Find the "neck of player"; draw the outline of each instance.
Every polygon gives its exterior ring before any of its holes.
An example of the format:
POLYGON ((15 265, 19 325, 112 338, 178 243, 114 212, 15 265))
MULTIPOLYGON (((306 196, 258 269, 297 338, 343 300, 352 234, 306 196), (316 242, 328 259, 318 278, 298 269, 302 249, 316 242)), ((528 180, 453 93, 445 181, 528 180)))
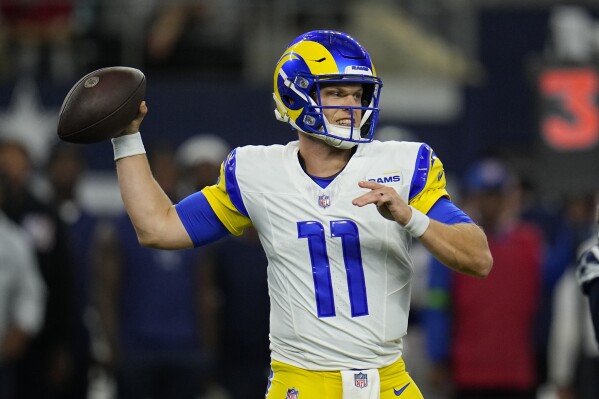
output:
POLYGON ((335 175, 341 171, 347 164, 353 153, 352 149, 338 149, 330 146, 321 139, 299 132, 299 154, 302 160, 304 169, 308 175, 325 178, 335 175))

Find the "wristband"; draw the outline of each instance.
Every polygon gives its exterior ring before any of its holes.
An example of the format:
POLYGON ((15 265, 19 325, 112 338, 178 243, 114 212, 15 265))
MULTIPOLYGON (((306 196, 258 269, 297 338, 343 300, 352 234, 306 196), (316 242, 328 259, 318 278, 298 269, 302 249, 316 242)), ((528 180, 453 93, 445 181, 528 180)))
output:
POLYGON ((114 153, 114 159, 115 161, 125 157, 128 157, 136 155, 144 154, 146 153, 141 136, 141 135, 138 131, 137 133, 124 135, 111 139, 113 147, 114 153))
POLYGON ((428 227, 430 223, 430 218, 420 211, 410 205, 410 207, 412 210, 412 215, 409 221, 404 227, 412 236, 418 238, 422 236, 428 227))

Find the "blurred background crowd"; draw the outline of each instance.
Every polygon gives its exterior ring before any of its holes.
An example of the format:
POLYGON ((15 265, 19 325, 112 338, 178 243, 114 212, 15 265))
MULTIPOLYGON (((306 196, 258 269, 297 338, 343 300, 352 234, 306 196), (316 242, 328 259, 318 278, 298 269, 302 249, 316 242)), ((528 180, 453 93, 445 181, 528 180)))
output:
POLYGON ((295 139, 288 128, 275 122, 271 100, 273 67, 285 46, 299 34, 312 29, 339 29, 352 35, 367 48, 384 83, 377 140, 421 140, 431 145, 445 166, 451 197, 486 230, 495 262, 492 274, 485 281, 454 274, 436 263, 418 243, 414 242, 415 282, 405 356, 408 368, 428 399, 464 398, 466 391, 488 399, 498 392, 513 392, 512 398, 599 399, 599 354, 594 341, 587 309, 572 272, 578 252, 595 242, 599 163, 599 5, 598 1, 517 0, 49 0, 0 0, 0 369, 0 399, 205 398, 263 398, 269 366, 266 261, 254 230, 201 249, 177 252, 141 249, 123 209, 115 176, 110 142, 84 146, 59 143, 55 131, 61 102, 72 85, 91 70, 120 64, 141 69, 148 79, 147 100, 150 111, 142 130, 156 178, 174 202, 216 180, 219 165, 230 149, 240 145, 282 143, 295 139))

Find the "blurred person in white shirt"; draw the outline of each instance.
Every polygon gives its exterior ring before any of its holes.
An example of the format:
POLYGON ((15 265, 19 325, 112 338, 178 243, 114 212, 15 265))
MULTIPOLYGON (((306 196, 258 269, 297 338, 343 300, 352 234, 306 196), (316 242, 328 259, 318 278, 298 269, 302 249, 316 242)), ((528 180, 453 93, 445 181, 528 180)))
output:
MULTIPOLYGON (((14 364, 24 352, 30 338, 38 332, 42 325, 45 302, 45 288, 39 273, 34 249, 25 232, 16 224, 6 217, 0 209, 0 394, 0 398, 12 398, 14 394, 14 364)), ((4 176, 0 174, 0 208, 2 204, 6 185, 4 176)))

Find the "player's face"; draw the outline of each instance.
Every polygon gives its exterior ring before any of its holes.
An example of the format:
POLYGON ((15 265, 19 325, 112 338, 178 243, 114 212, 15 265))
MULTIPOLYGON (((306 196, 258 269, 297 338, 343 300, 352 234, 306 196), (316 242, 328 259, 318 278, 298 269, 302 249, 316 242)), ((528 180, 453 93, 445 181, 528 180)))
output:
MULTIPOLYGON (((363 89, 361 84, 355 83, 348 83, 344 84, 334 84, 320 88, 320 98, 323 106, 333 106, 341 108, 324 108, 323 113, 330 123, 336 125, 349 127, 352 121, 349 107, 361 107, 362 103, 363 89)), ((359 108, 353 110, 353 127, 359 128, 360 124, 362 112, 359 108)))

